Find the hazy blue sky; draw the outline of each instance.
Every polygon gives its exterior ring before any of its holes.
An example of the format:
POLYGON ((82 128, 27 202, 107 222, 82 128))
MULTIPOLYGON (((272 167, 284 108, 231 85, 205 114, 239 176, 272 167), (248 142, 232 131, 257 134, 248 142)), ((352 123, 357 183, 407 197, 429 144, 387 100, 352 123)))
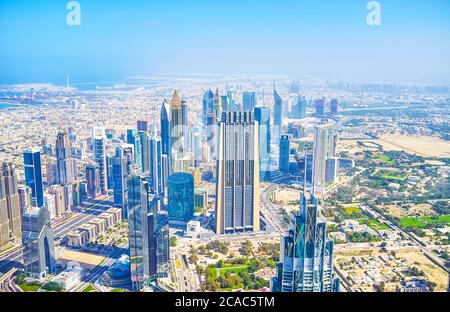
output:
POLYGON ((63 82, 69 72, 73 81, 84 82, 112 81, 131 76, 165 73, 256 74, 274 74, 305 75, 321 78, 380 81, 425 80, 450 82, 450 0, 379 0, 382 7, 382 26, 371 27, 366 24, 367 0, 220 0, 81 0, 81 26, 67 26, 66 21, 68 0, 0 0, 0 83, 23 82, 63 82))

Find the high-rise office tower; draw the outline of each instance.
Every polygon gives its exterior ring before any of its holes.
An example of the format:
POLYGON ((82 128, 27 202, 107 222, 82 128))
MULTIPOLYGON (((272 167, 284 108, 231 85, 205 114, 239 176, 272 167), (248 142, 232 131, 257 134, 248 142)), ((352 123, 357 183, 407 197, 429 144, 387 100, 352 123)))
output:
POLYGON ((138 164, 140 168, 143 173, 149 172, 150 168, 149 146, 148 141, 149 143, 149 136, 148 132, 142 132, 142 131, 138 133, 138 138, 135 139, 135 145, 137 150, 137 154, 139 154, 140 163, 138 164))
POLYGON ((323 99, 319 99, 315 100, 314 104, 315 106, 315 116, 317 117, 321 117, 325 115, 325 98, 321 98, 323 99))
POLYGON ((181 105, 182 100, 180 96, 176 90, 175 90, 170 103, 170 114, 171 120, 170 118, 171 136, 171 149, 168 151, 174 153, 180 157, 182 157, 184 151, 183 140, 182 112, 181 105))
POLYGON ((217 167, 216 198, 216 207, 215 221, 216 223, 216 234, 235 233, 260 230, 260 221, 259 160, 258 137, 259 139, 258 124, 254 119, 253 112, 224 112, 219 126, 219 137, 217 167))
POLYGON ((334 277, 333 266, 333 241, 328 238, 326 232, 326 220, 320 215, 318 201, 312 194, 304 191, 301 197, 300 214, 291 214, 291 225, 287 236, 282 239, 281 243, 280 260, 277 277, 272 280, 272 290, 279 292, 335 292, 339 291, 339 280, 334 277))
POLYGON ((162 189, 161 191, 163 192, 164 196, 167 196, 168 181, 169 171, 169 159, 168 155, 164 154, 162 154, 161 157, 161 183, 162 189))
POLYGON ((217 126, 218 128, 216 117, 212 114, 210 114, 207 118, 207 127, 206 129, 207 143, 209 146, 209 150, 210 160, 215 160, 217 155, 216 156, 217 146, 217 126))
POLYGON ((254 110, 254 119, 258 122, 259 144, 259 155, 260 177, 261 181, 268 181, 270 177, 270 160, 271 146, 270 148, 271 140, 270 113, 270 109, 267 107, 256 107, 254 110))
POLYGON ((157 195, 163 194, 162 177, 162 147, 161 140, 156 134, 156 129, 154 129, 149 140, 149 146, 150 168, 150 187, 153 193, 157 195))
POLYGON ((230 106, 229 108, 228 96, 226 95, 222 95, 221 97, 220 95, 221 101, 221 110, 224 111, 231 111, 230 106))
POLYGON ((273 125, 274 123, 274 130, 275 140, 278 141, 280 137, 281 133, 282 124, 283 116, 283 100, 274 87, 274 120, 273 125))
POLYGON ((138 120, 137 123, 137 131, 139 132, 143 131, 141 132, 148 132, 150 130, 149 123, 148 121, 142 120, 138 120))
POLYGON ((106 153, 105 138, 102 136, 96 136, 94 140, 94 159, 98 166, 100 181, 100 185, 101 193, 103 194, 107 194, 107 184, 106 153))
POLYGON ((304 96, 300 96, 299 94, 296 104, 293 106, 292 111, 292 118, 295 119, 303 119, 307 117, 307 102, 304 96))
POLYGON ((122 209, 122 216, 125 220, 127 217, 127 180, 128 176, 127 167, 127 159, 124 154, 124 150, 120 145, 116 149, 116 153, 112 160, 112 175, 114 195, 114 205, 122 209))
POLYGON ((22 219, 23 225, 22 242, 24 249, 23 253, 24 257, 24 264, 25 272, 36 278, 40 279, 53 272, 55 261, 55 253, 53 232, 51 228, 50 218, 50 214, 46 207, 29 207, 24 214, 22 219))
POLYGON ((325 185, 326 181, 326 160, 334 156, 335 152, 335 142, 336 140, 334 128, 334 123, 324 123, 326 124, 321 124, 314 127, 314 139, 313 162, 313 182, 315 190, 320 193, 324 190, 325 185))
POLYGON ((4 245, 8 242, 9 238, 9 220, 7 204, 5 183, 2 170, 0 167, 0 247, 4 245))
POLYGON ((32 196, 32 191, 31 187, 27 186, 18 188, 19 194, 20 209, 22 212, 25 211, 28 207, 33 205, 32 196))
POLYGON ((207 125, 207 116, 214 113, 214 93, 210 90, 209 90, 203 95, 202 104, 202 121, 204 125, 207 125))
POLYGON ((254 92, 244 92, 243 95, 243 111, 253 111, 253 110, 256 106, 256 93, 254 92))
POLYGON ((133 145, 135 144, 135 140, 134 139, 138 132, 136 129, 127 129, 126 140, 127 144, 131 144, 133 145))
POLYGON ((339 158, 333 157, 326 159, 325 181, 328 183, 334 183, 338 175, 339 170, 338 159, 339 158))
POLYGON ((128 199, 129 221, 129 246, 131 269, 131 281, 133 291, 140 291, 143 287, 148 285, 153 282, 157 282, 159 277, 167 277, 170 271, 169 242, 169 235, 168 220, 167 216, 158 214, 158 196, 150 193, 150 189, 147 177, 142 175, 137 171, 134 168, 128 181, 129 198, 128 199))
POLYGON ((331 115, 337 115, 338 113, 338 103, 339 103, 337 99, 332 99, 330 103, 330 111, 331 115))
POLYGON ((64 189, 62 186, 58 185, 52 185, 49 190, 49 193, 55 196, 55 217, 58 218, 62 217, 67 211, 65 197, 64 189))
POLYGON ((168 210, 170 219, 176 221, 187 222, 193 217, 195 209, 194 206, 194 178, 191 174, 182 172, 178 172, 173 174, 168 177, 168 210))
POLYGON ((279 158, 279 170, 282 172, 287 173, 289 172, 290 152, 290 136, 288 135, 281 135, 280 141, 279 158))
POLYGON ((32 192, 32 205, 36 207, 43 207, 43 187, 41 167, 41 160, 40 151, 36 149, 24 151, 24 160, 25 182, 26 185, 31 188, 32 192))
POLYGON ((146 284, 150 275, 149 266, 148 233, 149 231, 147 213, 148 215, 149 197, 149 186, 145 177, 140 175, 136 169, 133 169, 128 181, 128 206, 129 242, 130 264, 131 282, 133 291, 140 291, 146 284))
POLYGON ((161 130, 162 152, 163 154, 170 155, 171 153, 171 121, 170 108, 169 104, 165 98, 164 100, 161 107, 160 116, 161 130))
POLYGON ((22 231, 20 201, 17 180, 17 176, 15 170, 15 166, 11 163, 3 161, 0 174, 2 178, 0 182, 0 187, 2 190, 3 195, 0 194, 0 215, 2 218, 0 222, 1 232, 3 232, 2 236, 4 236, 7 231, 7 240, 12 239, 16 240, 21 238, 22 231))
POLYGON ((235 106, 235 94, 233 90, 228 90, 227 93, 227 97, 228 111, 235 111, 236 107, 235 106))
POLYGON ((68 134, 66 130, 60 130, 57 136, 56 143, 56 179, 58 184, 63 185, 69 184, 73 182, 74 178, 73 173, 74 172, 73 168, 73 162, 71 158, 70 145, 68 138, 68 134))
POLYGON ((220 119, 221 114, 223 110, 222 103, 222 99, 219 93, 219 91, 217 87, 214 97, 213 112, 216 119, 220 119))
POLYGON ((100 179, 100 173, 98 164, 94 164, 90 165, 87 165, 86 167, 87 195, 92 198, 95 198, 101 194, 100 179))

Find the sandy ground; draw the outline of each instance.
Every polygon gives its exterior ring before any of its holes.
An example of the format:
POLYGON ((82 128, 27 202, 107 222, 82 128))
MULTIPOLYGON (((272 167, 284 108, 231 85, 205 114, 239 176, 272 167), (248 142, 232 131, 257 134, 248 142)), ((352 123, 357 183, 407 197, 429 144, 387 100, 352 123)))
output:
POLYGON ((381 135, 379 139, 373 141, 383 146, 386 151, 405 151, 410 153, 414 153, 426 157, 442 157, 440 158, 450 157, 450 143, 434 137, 426 136, 408 136, 396 134, 393 135, 389 134, 384 134, 386 135, 381 135))
MULTIPOLYGON (((384 264, 378 267, 375 265, 375 270, 380 272, 384 277, 396 277, 395 271, 400 272, 409 267, 415 266, 424 271, 426 279, 436 283, 435 291, 439 292, 443 292, 447 290, 448 274, 422 254, 418 248, 414 247, 407 247, 405 248, 399 248, 395 250, 396 256, 395 260, 389 261, 388 265, 384 264)), ((362 268, 357 265, 353 258, 357 257, 365 259, 369 259, 371 256, 377 258, 381 255, 387 256, 387 253, 380 253, 378 248, 369 247, 360 249, 337 248, 335 255, 335 262, 345 276, 350 276, 358 278, 367 278, 366 272, 370 269, 370 265, 362 268), (352 267, 348 267, 349 262, 352 267)), ((355 290, 361 290, 367 292, 373 291, 373 283, 369 279, 368 282, 352 285, 355 290)), ((386 281, 385 291, 391 292, 396 290, 397 282, 392 282, 386 281)))
POLYGON ((70 261, 74 261, 78 262, 82 265, 83 264, 85 264, 89 266, 96 266, 98 265, 103 261, 105 257, 88 253, 75 251, 71 250, 65 250, 58 259, 59 260, 63 260, 68 262, 70 261))
POLYGON ((299 201, 300 197, 300 192, 299 190, 289 189, 280 189, 282 190, 274 191, 274 200, 278 203, 282 205, 288 205, 289 203, 290 202, 299 201))
POLYGON ((390 205, 382 206, 377 206, 381 209, 385 211, 390 215, 394 217, 402 218, 412 216, 430 216, 434 214, 434 211, 430 208, 433 207, 429 204, 421 204, 417 205, 411 204, 410 203, 411 209, 407 210, 405 210, 394 204, 390 205))

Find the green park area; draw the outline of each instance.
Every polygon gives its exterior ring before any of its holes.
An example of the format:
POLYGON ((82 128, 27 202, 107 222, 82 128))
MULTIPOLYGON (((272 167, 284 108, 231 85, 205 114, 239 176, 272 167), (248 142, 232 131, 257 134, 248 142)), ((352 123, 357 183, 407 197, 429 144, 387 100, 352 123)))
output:
POLYGON ((371 176, 372 179, 383 180, 391 182, 402 182, 406 180, 409 174, 401 172, 396 172, 391 170, 381 169, 383 170, 378 170, 375 174, 371 176))
POLYGON ((373 218, 362 212, 360 208, 358 207, 353 206, 349 207, 346 207, 342 210, 344 211, 343 215, 344 219, 350 219, 357 220, 360 224, 364 224, 376 231, 383 230, 385 230, 389 228, 386 224, 379 221, 373 218))
POLYGON ((232 260, 220 261, 215 265, 209 265, 207 268, 207 282, 210 286, 208 287, 216 287, 222 291, 230 291, 238 289, 258 289, 270 286, 268 281, 254 275, 254 273, 264 267, 265 264, 255 259, 250 259, 238 258, 232 260))
POLYGON ((414 217, 410 217, 402 218, 400 221, 400 226, 404 228, 420 229, 430 227, 440 227, 449 226, 450 224, 450 215, 442 215, 444 216, 434 217, 428 217, 424 216, 414 217))
POLYGON ((369 157, 374 160, 378 160, 382 162, 388 166, 392 166, 396 164, 395 163, 390 156, 386 155, 387 154, 377 153, 371 153, 370 152, 369 157))

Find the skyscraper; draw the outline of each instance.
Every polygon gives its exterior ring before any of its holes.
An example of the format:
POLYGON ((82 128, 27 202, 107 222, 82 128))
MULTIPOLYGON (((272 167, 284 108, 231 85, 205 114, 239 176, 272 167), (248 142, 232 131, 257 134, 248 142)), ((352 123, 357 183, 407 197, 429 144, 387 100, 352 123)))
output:
POLYGON ((170 121, 171 141, 171 149, 169 149, 169 153, 175 153, 178 157, 182 157, 184 150, 183 134, 182 117, 182 101, 180 96, 177 90, 175 90, 170 103, 170 117, 171 117, 170 121))
POLYGON ((316 192, 321 193, 324 189, 326 181, 326 160, 334 156, 335 152, 335 138, 334 123, 326 123, 325 124, 321 124, 314 127, 314 140, 313 163, 313 179, 314 187, 316 192))
POLYGON ((278 141, 280 137, 283 117, 283 100, 274 87, 274 124, 274 128, 275 140, 278 141))
POLYGON ((53 272, 55 261, 55 253, 53 232, 51 228, 50 219, 50 214, 46 207, 29 207, 24 214, 22 219, 23 225, 22 241, 24 249, 24 262, 25 272, 36 278, 40 279, 53 272))
POLYGON ((243 111, 253 111, 253 110, 256 106, 256 93, 254 92, 244 92, 243 95, 243 111))
POLYGON ((60 130, 57 136, 56 143, 56 179, 58 184, 63 185, 69 184, 73 182, 74 178, 73 173, 74 171, 72 167, 73 163, 71 157, 70 148, 70 144, 68 139, 68 135, 66 130, 60 130))
POLYGON ((127 217, 127 180, 128 176, 127 171, 127 160, 124 154, 124 149, 119 146, 116 149, 116 153, 112 160, 112 175, 114 195, 114 205, 122 209, 122 216, 125 220, 127 217))
POLYGON ((154 194, 159 195, 164 192, 163 186, 162 184, 163 180, 162 176, 163 172, 162 163, 162 148, 161 139, 156 136, 156 129, 154 129, 149 140, 149 146, 150 168, 150 188, 154 194))
POLYGON ((107 178, 106 165, 105 138, 102 136, 96 136, 94 140, 94 159, 98 166, 100 182, 100 189, 102 194, 107 194, 107 178))
POLYGON ((280 139, 279 160, 279 169, 281 172, 288 173, 289 171, 290 151, 290 136, 288 135, 282 135, 280 139))
POLYGON ((202 120, 204 125, 207 125, 207 116, 214 113, 214 93, 210 90, 209 90, 203 95, 202 104, 202 120))
POLYGON ((131 282, 133 291, 139 291, 147 284, 150 273, 149 265, 148 234, 149 229, 147 216, 149 203, 149 187, 148 183, 144 177, 140 175, 134 168, 128 180, 128 206, 129 242, 130 264, 131 282))
POLYGON ((222 99, 219 93, 219 91, 217 87, 214 97, 213 112, 216 119, 220 119, 221 114, 223 110, 222 103, 222 99))
POLYGON ((266 107, 256 107, 254 110, 255 121, 259 122, 258 123, 259 143, 259 156, 260 174, 260 178, 264 181, 268 181, 270 177, 270 168, 271 138, 270 115, 270 109, 266 107))
POLYGON ((42 207, 44 203, 43 186, 42 179, 41 164, 41 160, 40 151, 36 149, 24 151, 24 159, 25 181, 26 185, 31 188, 32 194, 32 205, 36 207, 42 207))
POLYGON ((337 99, 332 99, 330 103, 330 111, 331 115, 337 115, 338 113, 338 103, 339 103, 337 99))
POLYGON ((293 107, 292 112, 292 118, 295 119, 303 119, 307 117, 307 102, 305 98, 305 97, 299 95, 296 103, 293 107))
POLYGON ((100 182, 100 176, 99 167, 96 163, 91 165, 87 165, 86 168, 87 193, 87 195, 91 197, 92 198, 96 198, 101 193, 100 182))
POLYGON ((333 266, 333 241, 327 238, 326 229, 326 220, 320 215, 318 201, 312 194, 304 191, 301 197, 300 215, 292 214, 290 229, 288 235, 282 239, 280 255, 280 260, 277 277, 272 282, 272 290, 279 292, 334 292, 339 291, 339 280, 334 277, 333 266))
POLYGON ((190 220, 193 217, 195 209, 194 206, 194 177, 190 174, 182 172, 178 172, 173 174, 168 177, 168 206, 169 216, 171 220, 186 222, 190 220))
POLYGON ((9 238, 9 220, 7 203, 6 194, 6 190, 5 183, 3 175, 3 171, 4 170, 0 169, 0 247, 4 245, 8 242, 9 238))
POLYGON ((320 117, 324 116, 325 112, 325 98, 321 98, 323 99, 319 99, 315 100, 314 105, 315 103, 315 115, 316 117, 320 117))
POLYGON ((149 126, 149 122, 145 120, 138 120, 137 123, 137 131, 139 132, 143 131, 141 132, 148 132, 150 130, 149 126))
POLYGON ((15 170, 15 166, 11 163, 7 162, 3 162, 0 174, 2 177, 2 181, 0 181, 0 187, 2 190, 3 195, 0 194, 0 215, 2 218, 0 226, 4 229, 1 230, 3 238, 7 232, 7 240, 12 239, 16 240, 21 238, 22 230, 21 214, 20 205, 20 201, 17 183, 17 176, 15 170))
POLYGON ((254 116, 252 112, 224 112, 219 126, 219 137, 217 167, 216 198, 216 207, 215 222, 217 234, 234 233, 253 231, 259 231, 260 227, 259 208, 260 208, 259 177, 259 155, 258 140, 259 136, 258 127, 258 123, 254 121, 254 116))
POLYGON ((149 145, 149 136, 148 132, 142 132, 142 131, 138 133, 139 139, 135 141, 137 146, 138 152, 140 155, 140 161, 141 161, 139 165, 142 172, 144 173, 149 172, 150 168, 150 164, 149 145))

